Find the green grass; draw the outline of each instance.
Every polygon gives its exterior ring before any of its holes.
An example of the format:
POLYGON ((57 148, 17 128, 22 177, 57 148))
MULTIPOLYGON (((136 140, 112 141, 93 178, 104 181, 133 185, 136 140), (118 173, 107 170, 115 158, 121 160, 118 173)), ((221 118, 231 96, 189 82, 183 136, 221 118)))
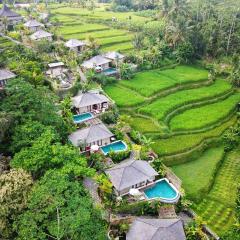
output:
POLYGON ((145 133, 160 131, 161 130, 159 125, 157 125, 153 120, 146 118, 137 116, 133 116, 129 118, 128 122, 131 127, 136 130, 140 132, 145 133))
POLYGON ((229 153, 217 175, 213 187, 208 196, 203 199, 200 203, 193 205, 194 209, 207 223, 211 228, 219 234, 223 233, 231 227, 234 222, 235 203, 237 188, 239 181, 238 181, 240 173, 240 151, 239 149, 229 153))
POLYGON ((217 164, 221 161, 224 156, 224 147, 215 147, 217 148, 212 148, 204 152, 198 159, 182 164, 174 166, 172 168, 176 175, 181 179, 183 183, 183 187, 186 191, 186 195, 191 198, 195 198, 198 197, 208 190, 209 184, 213 179, 214 171, 216 170, 217 164))
POLYGON ((185 105, 189 103, 199 101, 217 96, 226 92, 231 89, 231 85, 227 82, 224 80, 216 80, 212 85, 204 87, 193 89, 179 91, 175 93, 169 95, 165 97, 159 98, 155 101, 148 105, 143 107, 144 108, 140 108, 140 112, 143 113, 148 114, 154 117, 159 120, 164 120, 164 117, 170 112, 174 110, 180 106, 185 105))
POLYGON ((112 84, 105 87, 104 88, 104 89, 109 96, 115 101, 118 106, 132 106, 140 103, 144 101, 144 97, 135 92, 130 89, 125 88, 120 86, 117 84, 112 84))
POLYGON ((148 97, 160 91, 182 84, 191 82, 195 82, 207 79, 208 73, 206 70, 191 66, 178 66, 174 69, 160 70, 154 70, 137 73, 132 80, 125 80, 120 82, 120 84, 135 90, 144 96, 148 97))
POLYGON ((161 156, 166 155, 172 155, 190 150, 194 147, 198 145, 204 140, 209 138, 216 137, 220 136, 226 129, 233 125, 236 121, 236 117, 235 117, 220 126, 213 129, 209 131, 201 133, 174 136, 164 139, 158 139, 153 141, 155 142, 152 146, 155 152, 161 156))
POLYGON ((170 127, 173 131, 180 130, 184 130, 199 129, 208 126, 217 122, 227 117, 230 113, 236 106, 236 105, 240 100, 240 94, 236 93, 238 94, 233 95, 222 101, 215 103, 203 106, 198 108, 194 108, 186 111, 178 115, 171 119, 170 123, 170 127))

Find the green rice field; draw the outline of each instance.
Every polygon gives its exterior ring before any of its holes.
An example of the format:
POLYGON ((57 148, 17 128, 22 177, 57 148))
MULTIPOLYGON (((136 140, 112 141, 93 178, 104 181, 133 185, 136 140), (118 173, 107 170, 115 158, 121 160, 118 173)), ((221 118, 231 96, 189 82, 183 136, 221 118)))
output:
POLYGON ((207 195, 202 197, 201 201, 193 205, 194 210, 200 215, 213 230, 220 234, 223 233, 231 227, 234 222, 235 204, 237 189, 239 183, 238 179, 240 174, 240 153, 239 149, 228 154, 225 159, 223 163, 216 176, 213 187, 207 195))
POLYGON ((233 160, 228 160, 235 158, 229 156, 225 157, 222 145, 211 147, 211 143, 216 143, 227 129, 235 124, 237 120, 235 113, 236 106, 240 99, 240 95, 239 91, 234 91, 230 83, 224 79, 218 79, 213 82, 208 81, 208 71, 200 67, 180 65, 174 68, 162 70, 154 70, 137 73, 132 80, 121 80, 116 84, 110 85, 104 88, 107 93, 116 103, 120 107, 120 111, 129 116, 127 123, 134 129, 144 134, 153 140, 152 148, 163 160, 165 164, 172 167, 174 172, 180 177, 187 195, 194 203, 194 209, 207 223, 213 230, 220 234, 227 230, 233 222, 235 193, 230 193, 231 197, 225 196, 227 192, 226 187, 230 188, 230 183, 236 176, 238 170, 233 160), (233 166, 234 164, 236 169, 230 170, 233 166), (229 173, 229 179, 226 179, 229 173))
POLYGON ((191 161, 183 164, 177 165, 172 167, 173 170, 180 179, 183 179, 183 187, 188 195, 196 197, 195 196, 203 194, 208 190, 209 185, 212 181, 213 179, 214 173, 216 170, 218 163, 223 159, 224 155, 224 150, 222 146, 219 147, 211 148, 207 150, 195 161, 191 161))
POLYGON ((200 81, 203 81, 207 79, 208 72, 206 70, 191 66, 186 66, 182 65, 172 69, 162 70, 154 70, 137 73, 131 81, 127 80, 120 81, 120 85, 127 87, 136 91, 145 97, 149 97, 159 92, 170 88, 176 86, 187 83, 192 83, 200 81), (185 73, 185 78, 183 77, 185 73))
POLYGON ((0 49, 3 49, 8 48, 14 46, 14 43, 5 38, 1 37, 0 38, 0 49))
POLYGON ((190 89, 179 91, 176 93, 170 94, 165 97, 159 98, 155 101, 148 105, 142 108, 140 108, 140 112, 153 116, 159 120, 164 120, 164 118, 172 109, 176 109, 177 107, 191 103, 195 101, 199 101, 211 98, 213 98, 222 94, 229 91, 231 89, 231 85, 226 82, 227 81, 221 80, 219 79, 209 86, 206 86, 194 89, 190 89))
POLYGON ((109 11, 105 11, 103 7, 97 8, 93 11, 75 7, 64 6, 56 8, 52 7, 52 19, 57 19, 62 24, 58 30, 58 34, 64 37, 66 40, 74 38, 79 39, 86 39, 90 37, 94 37, 98 42, 104 51, 110 51, 112 50, 125 52, 133 49, 132 42, 133 33, 126 30, 116 29, 109 26, 108 21, 110 24, 113 18, 126 24, 133 22, 142 23, 151 21, 151 19, 135 15, 133 12, 129 12, 119 13, 109 11))
POLYGON ((239 94, 235 94, 224 100, 213 104, 211 104, 197 108, 194 108, 186 111, 178 115, 171 120, 170 124, 170 128, 175 131, 180 129, 181 130, 197 129, 202 128, 208 125, 208 126, 215 123, 220 120, 225 118, 230 115, 231 112, 235 109, 236 109, 237 104, 240 100, 240 96, 239 94))

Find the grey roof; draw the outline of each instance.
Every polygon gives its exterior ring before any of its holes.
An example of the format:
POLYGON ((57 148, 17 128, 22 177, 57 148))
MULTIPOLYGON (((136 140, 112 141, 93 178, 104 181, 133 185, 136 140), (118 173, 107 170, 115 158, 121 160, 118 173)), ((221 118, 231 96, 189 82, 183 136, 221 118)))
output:
POLYGON ((114 136, 113 134, 104 124, 100 123, 101 124, 91 125, 90 127, 78 130, 74 132, 69 136, 69 140, 71 141, 74 146, 79 146, 79 143, 86 143, 88 144, 94 142, 114 136))
POLYGON ((62 62, 53 62, 55 63, 50 63, 48 64, 49 68, 60 67, 60 66, 64 66, 64 63, 62 62))
POLYGON ((110 180, 115 188, 119 191, 123 190, 141 182, 148 180, 151 177, 157 176, 158 174, 150 165, 148 162, 141 160, 137 160, 129 159, 127 160, 122 162, 109 169, 108 169, 104 172, 109 176, 110 180))
POLYGON ((123 59, 125 56, 117 52, 112 51, 114 52, 109 52, 104 55, 105 57, 112 60, 123 59))
POLYGON ((45 38, 53 36, 54 35, 43 30, 39 30, 37 31, 30 36, 30 38, 35 40, 38 39, 45 38))
POLYGON ((8 6, 4 4, 1 10, 0 11, 0 17, 5 17, 14 18, 19 17, 17 18, 22 18, 21 15, 13 11, 8 7, 6 7, 8 6))
POLYGON ((84 41, 82 41, 75 39, 71 39, 69 40, 65 43, 66 48, 67 47, 72 48, 80 46, 84 46, 88 44, 84 41))
POLYGON ((28 21, 23 25, 26 27, 32 27, 45 26, 43 24, 34 19, 28 21))
POLYGON ((73 106, 79 108, 101 103, 106 102, 110 102, 110 101, 105 95, 98 93, 90 92, 86 92, 72 98, 72 100, 73 106))
POLYGON ((183 225, 181 219, 153 219, 137 218, 133 223, 129 231, 126 236, 126 240, 186 240, 186 237, 184 232, 183 225))
POLYGON ((10 79, 16 77, 16 75, 10 71, 5 69, 0 69, 0 80, 5 80, 10 79))
POLYGON ((112 62, 111 61, 111 60, 104 57, 105 56, 98 55, 96 56, 95 56, 88 60, 83 62, 84 63, 80 66, 82 66, 86 68, 94 68, 94 67, 108 63, 112 62))

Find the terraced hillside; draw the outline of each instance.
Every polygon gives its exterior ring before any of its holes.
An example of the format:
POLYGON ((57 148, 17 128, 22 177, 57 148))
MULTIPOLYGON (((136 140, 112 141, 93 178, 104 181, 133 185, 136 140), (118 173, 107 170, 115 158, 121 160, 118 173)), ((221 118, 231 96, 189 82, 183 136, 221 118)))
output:
POLYGON ((146 18, 138 16, 131 12, 123 13, 116 13, 109 11, 105 12, 103 8, 98 8, 92 12, 86 9, 79 8, 63 7, 58 8, 52 8, 53 19, 55 18, 59 20, 61 24, 58 33, 66 39, 74 38, 84 40, 90 36, 96 38, 103 50, 108 51, 112 50, 121 51, 128 51, 133 48, 132 44, 132 40, 133 34, 125 30, 115 29, 108 26, 107 22, 111 22, 113 18, 122 21, 126 24, 130 22, 143 22, 150 21, 146 18))
POLYGON ((0 50, 3 49, 8 48, 14 46, 14 43, 7 39, 2 37, 0 37, 0 50))
MULTIPOLYGON (((138 73, 132 80, 124 80, 112 85, 108 86, 104 89, 111 98, 113 98, 123 114, 130 116, 127 120, 132 127, 137 130, 152 138, 154 142, 152 147, 162 158, 166 165, 173 167, 173 169, 182 180, 188 196, 197 203, 200 195, 204 197, 205 201, 209 202, 209 212, 214 212, 214 206, 211 202, 214 195, 215 184, 212 189, 213 181, 224 155, 222 147, 212 148, 204 152, 208 146, 216 144, 223 133, 236 122, 236 106, 240 99, 240 93, 235 91, 228 81, 220 78, 214 81, 208 80, 208 71, 195 66, 178 66, 172 69, 162 70, 155 70, 138 73)), ((219 233, 221 229, 226 230, 233 220, 233 207, 229 215, 225 220, 218 214, 218 223, 214 229, 219 233)), ((204 217, 206 214, 201 207, 202 202, 199 204, 195 204, 196 211, 204 217)), ((227 206, 227 199, 221 199, 222 206, 227 206)), ((214 219, 210 219, 208 222, 211 227, 215 225, 214 219)), ((214 201, 218 201, 217 197, 214 201)))

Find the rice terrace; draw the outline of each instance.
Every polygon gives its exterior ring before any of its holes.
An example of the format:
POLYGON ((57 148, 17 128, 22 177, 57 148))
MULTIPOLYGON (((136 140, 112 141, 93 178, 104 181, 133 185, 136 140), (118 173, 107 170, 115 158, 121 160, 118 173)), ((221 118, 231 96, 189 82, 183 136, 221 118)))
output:
POLYGON ((240 2, 231 0, 78 0, 0 1, 0 239, 7 240, 33 239, 40 240, 107 240, 240 240, 240 2))

